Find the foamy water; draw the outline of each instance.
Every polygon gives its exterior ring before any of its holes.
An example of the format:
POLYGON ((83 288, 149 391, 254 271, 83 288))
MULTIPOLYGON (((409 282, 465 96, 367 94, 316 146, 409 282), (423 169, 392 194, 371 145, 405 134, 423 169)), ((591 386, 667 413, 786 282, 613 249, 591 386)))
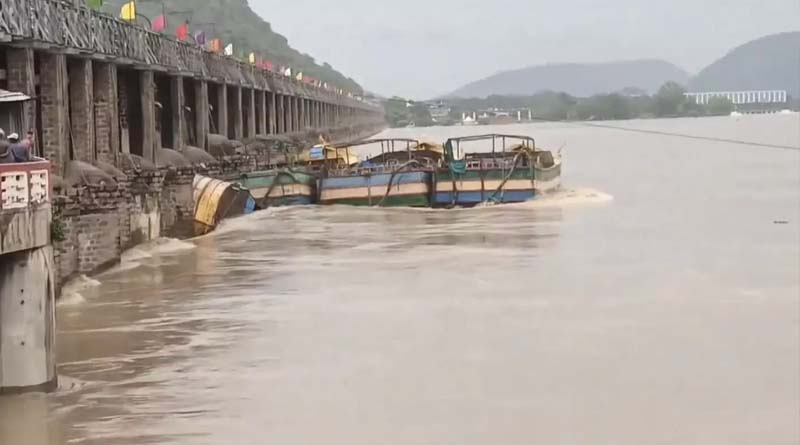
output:
POLYGON ((62 306, 79 305, 85 303, 86 300, 82 292, 100 286, 101 282, 97 279, 91 278, 85 275, 81 275, 63 284, 61 291, 61 296, 58 301, 58 305, 62 306))

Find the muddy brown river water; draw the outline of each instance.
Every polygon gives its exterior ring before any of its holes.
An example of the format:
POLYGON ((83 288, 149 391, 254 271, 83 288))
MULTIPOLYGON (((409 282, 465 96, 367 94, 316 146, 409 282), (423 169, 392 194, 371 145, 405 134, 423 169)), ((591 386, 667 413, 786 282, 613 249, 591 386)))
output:
MULTIPOLYGON (((116 270, 72 285, 58 308, 58 353, 61 388, 57 393, 0 398, 0 444, 395 444, 399 445, 538 444, 558 445, 749 444, 795 445, 800 441, 800 150, 769 149, 565 124, 393 130, 387 134, 442 139, 450 135, 491 131, 532 134, 540 146, 564 149, 563 192, 531 203, 465 210, 356 209, 344 207, 309 207, 272 210, 229 221, 216 233, 190 241, 165 240, 131 250, 116 270)), ((800 146, 800 114, 620 122, 625 127, 800 146)))

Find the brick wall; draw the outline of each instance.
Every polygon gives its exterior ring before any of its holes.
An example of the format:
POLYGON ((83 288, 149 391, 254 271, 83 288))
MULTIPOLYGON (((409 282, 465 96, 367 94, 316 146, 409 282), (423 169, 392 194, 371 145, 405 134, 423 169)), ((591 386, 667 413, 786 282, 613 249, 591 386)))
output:
POLYGON ((92 61, 87 59, 72 59, 68 60, 69 83, 70 113, 73 159, 88 162, 95 160, 95 150, 94 113, 92 61))
POLYGON ((166 174, 163 188, 159 201, 159 205, 161 212, 161 232, 163 236, 178 238, 184 238, 193 236, 193 216, 194 208, 192 183, 195 173, 194 168, 170 169, 166 174))
POLYGON ((44 155, 53 165, 53 171, 58 174, 63 175, 65 164, 68 159, 68 155, 63 148, 68 146, 68 120, 69 116, 68 99, 68 84, 66 58, 63 54, 41 53, 40 58, 40 63, 44 68, 40 73, 40 99, 42 122, 42 137, 40 142, 44 155))
POLYGON ((97 160, 114 165, 116 161, 116 155, 119 151, 119 121, 117 107, 117 72, 115 64, 95 62, 93 68, 95 142, 96 146, 97 160))
MULTIPOLYGON (((13 91, 21 92, 31 97, 36 97, 35 84, 35 72, 34 53, 32 49, 28 48, 10 48, 6 51, 7 67, 7 80, 8 90, 13 91)), ((15 130, 22 135, 35 127, 36 117, 36 101, 26 101, 24 105, 23 127, 15 130)))

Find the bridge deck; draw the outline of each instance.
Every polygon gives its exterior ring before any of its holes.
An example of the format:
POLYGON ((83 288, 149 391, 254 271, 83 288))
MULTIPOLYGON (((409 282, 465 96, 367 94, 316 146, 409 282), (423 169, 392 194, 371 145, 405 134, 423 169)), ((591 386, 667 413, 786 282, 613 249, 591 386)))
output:
POLYGON ((44 50, 55 49, 72 54, 113 62, 120 65, 133 65, 141 68, 254 88, 368 110, 374 110, 374 106, 338 92, 305 84, 296 80, 217 53, 207 51, 197 45, 176 40, 105 14, 59 0, 2 0, 0 11, 0 41, 19 44, 44 50))

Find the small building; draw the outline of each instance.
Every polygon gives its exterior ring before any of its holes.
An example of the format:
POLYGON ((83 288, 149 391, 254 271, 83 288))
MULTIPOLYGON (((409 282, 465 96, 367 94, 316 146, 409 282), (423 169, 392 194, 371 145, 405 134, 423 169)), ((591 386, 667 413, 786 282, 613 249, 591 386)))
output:
POLYGON ((24 103, 31 98, 24 94, 0 89, 0 129, 3 129, 6 135, 14 133, 24 134, 27 130, 23 128, 24 122, 24 103))

